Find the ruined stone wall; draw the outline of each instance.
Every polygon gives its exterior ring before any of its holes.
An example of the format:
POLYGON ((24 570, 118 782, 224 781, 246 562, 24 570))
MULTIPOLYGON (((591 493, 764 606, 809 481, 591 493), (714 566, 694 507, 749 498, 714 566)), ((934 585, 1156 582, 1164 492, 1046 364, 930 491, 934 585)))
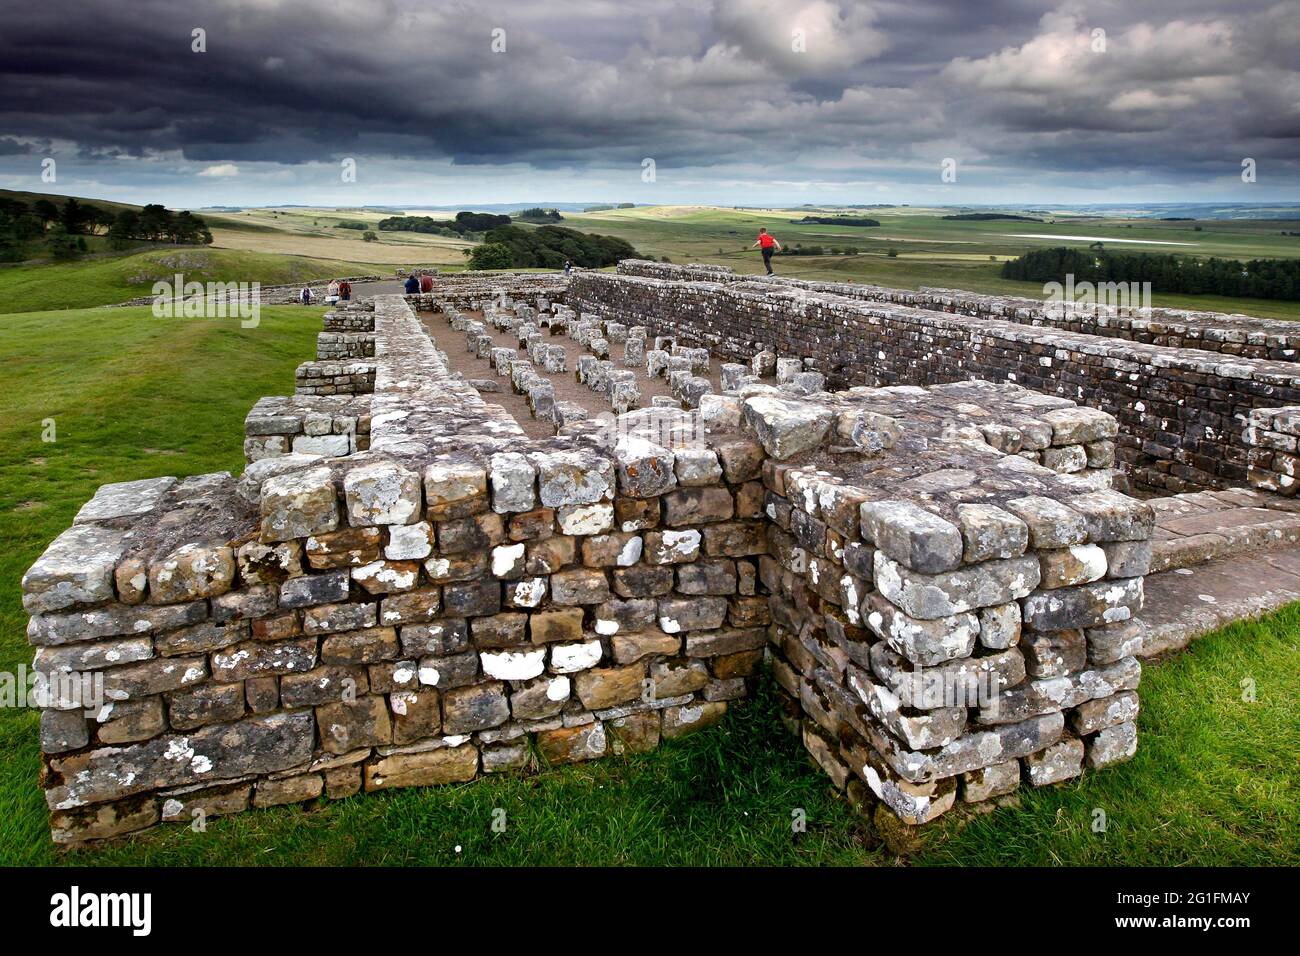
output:
POLYGON ((1300 406, 1253 409, 1242 437, 1249 454, 1248 480, 1250 485, 1263 491, 1294 497, 1300 485, 1300 451, 1297 444, 1300 440, 1300 406))
POLYGON ((44 780, 55 840, 67 843, 114 836, 168 820, 396 787, 456 781, 544 761, 559 763, 652 748, 660 741, 718 721, 730 701, 747 695, 766 640, 767 602, 757 591, 757 557, 764 549, 760 445, 734 432, 719 432, 673 451, 650 440, 663 429, 635 413, 609 436, 528 443, 515 424, 440 367, 439 356, 404 303, 391 296, 375 312, 377 342, 369 450, 340 457, 292 452, 255 461, 237 482, 229 473, 104 486, 26 575, 23 586, 36 667, 55 687, 41 720, 44 780), (89 711, 75 689, 100 680, 104 699, 89 711))
MULTIPOLYGON (((906 420, 891 447, 868 463, 827 452, 787 463, 771 457, 764 468, 769 549, 760 573, 771 598, 770 658, 773 676, 787 696, 788 723, 833 782, 860 801, 868 790, 905 823, 922 824, 962 802, 975 803, 1009 794, 1020 786, 1056 783, 1133 756, 1137 743, 1140 631, 1132 620, 1142 607, 1153 520, 1151 509, 1086 475, 1061 475, 1015 456, 1001 457, 985 445, 932 437, 906 420)), ((1102 439, 1106 417, 1083 408, 1060 408, 1048 415, 1062 443, 1102 439)), ((934 398, 968 402, 980 393, 964 384, 933 389, 934 398)), ((850 405, 830 428, 841 431, 854 414, 850 405)))
POLYGON ((705 347, 721 358, 744 363, 762 348, 802 360, 804 367, 824 373, 832 390, 854 385, 933 384, 971 379, 1012 382, 1099 408, 1120 420, 1117 455, 1137 484, 1171 492, 1238 484, 1247 479, 1247 449, 1241 435, 1251 409, 1300 403, 1300 380, 1292 363, 1230 357, 1200 350, 1172 348, 1037 327, 991 318, 974 318, 897 304, 885 304, 766 281, 688 282, 586 272, 572 279, 565 301, 575 310, 648 326, 652 335, 673 335, 677 341, 705 347))
POLYGON ((1189 348, 1232 356, 1288 362, 1300 361, 1300 335, 1293 322, 1201 310, 1143 307, 1136 301, 1129 305, 1111 305, 1097 302, 1049 303, 1046 296, 1039 298, 982 294, 961 290, 925 287, 915 291, 855 282, 835 282, 739 275, 727 267, 690 264, 682 266, 642 260, 625 260, 618 265, 619 274, 683 281, 746 282, 760 281, 786 288, 842 295, 876 303, 892 303, 974 317, 995 319, 1174 348, 1189 348))
POLYGON ((474 273, 435 276, 437 287, 435 293, 407 296, 408 303, 417 310, 430 311, 447 304, 463 310, 473 310, 488 302, 495 302, 506 308, 510 300, 533 302, 539 297, 550 302, 562 302, 570 278, 558 273, 474 273))
POLYGON ((1150 511, 1108 488, 1114 473, 1100 460, 1118 430, 1110 416, 1010 384, 818 391, 792 374, 781 384, 734 373, 723 393, 695 396, 696 409, 653 407, 563 426, 555 439, 529 441, 511 418, 454 375, 402 297, 379 296, 370 315, 375 344, 370 395, 264 399, 249 417, 250 438, 281 443, 243 472, 104 485, 22 580, 36 669, 50 681, 41 722, 43 780, 55 840, 66 844, 115 836, 167 821, 397 787, 472 780, 476 775, 642 750, 721 719, 729 703, 748 697, 765 654, 808 749, 837 785, 883 804, 907 823, 928 821, 954 803, 1006 792, 1021 778, 1045 784, 1132 754, 1138 668, 1127 620, 1141 605, 1150 511), (90 709, 81 691, 98 683, 102 698, 90 709), (950 702, 968 684, 989 694, 950 702))

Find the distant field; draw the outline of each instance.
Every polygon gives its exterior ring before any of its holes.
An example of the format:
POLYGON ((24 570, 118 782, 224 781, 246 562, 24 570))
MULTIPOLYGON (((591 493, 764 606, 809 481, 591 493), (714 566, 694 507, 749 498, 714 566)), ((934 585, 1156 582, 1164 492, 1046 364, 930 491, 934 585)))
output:
POLYGON ((474 243, 434 236, 416 238, 418 234, 381 232, 379 242, 364 242, 359 237, 361 233, 337 230, 337 235, 307 235, 284 232, 270 232, 218 229, 213 230, 213 248, 336 259, 365 260, 369 262, 388 265, 464 265, 466 260, 459 250, 472 248, 474 243))
POLYGON ((324 279, 339 275, 352 275, 390 271, 389 267, 371 263, 179 245, 164 251, 153 251, 106 259, 43 265, 0 268, 0 314, 114 304, 150 294, 154 281, 171 279, 179 271, 187 281, 258 281, 265 285, 324 279))
MULTIPOLYGON (((462 251, 472 248, 476 243, 446 237, 410 232, 375 230, 380 238, 373 242, 364 242, 361 231, 337 228, 341 222, 364 222, 373 229, 380 220, 393 214, 369 210, 339 210, 287 208, 246 210, 238 213, 215 213, 204 216, 212 228, 215 247, 263 252, 312 256, 398 265, 462 265, 466 262, 462 251)), ((439 218, 451 218, 451 213, 431 213, 439 218)), ((419 215, 414 210, 407 215, 419 215)))
MULTIPOLYGON (((895 209, 850 211, 880 220, 881 227, 828 226, 824 224, 794 224, 807 210, 736 210, 717 207, 682 206, 611 210, 584 214, 566 213, 564 225, 590 232, 606 233, 629 241, 643 254, 676 262, 703 262, 728 266, 742 273, 759 273, 763 269, 758 251, 750 248, 759 227, 765 226, 785 245, 857 246, 859 255, 776 257, 775 267, 779 273, 801 278, 872 283, 907 289, 931 286, 1037 297, 1043 295, 1041 284, 1004 280, 999 275, 1001 262, 1032 249, 1059 245, 1088 246, 1087 240, 1013 238, 1010 234, 1030 231, 1062 236, 1079 234, 1151 241, 1149 246, 1124 243, 1115 247, 1133 251, 1182 252, 1246 259, 1254 257, 1300 257, 1300 237, 1281 237, 1281 230, 1300 231, 1300 222, 1238 220, 1191 222, 1060 218, 1054 223, 942 220, 947 210, 895 209), (1155 242, 1191 242, 1194 246, 1169 247, 1155 242)), ((1153 305, 1240 313, 1287 320, 1300 319, 1300 303, 1238 298, 1154 294, 1153 305)))

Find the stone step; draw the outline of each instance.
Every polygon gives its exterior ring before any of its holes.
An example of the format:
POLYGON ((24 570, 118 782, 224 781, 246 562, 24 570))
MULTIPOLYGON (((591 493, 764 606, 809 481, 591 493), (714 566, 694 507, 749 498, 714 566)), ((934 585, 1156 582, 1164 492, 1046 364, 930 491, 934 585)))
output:
POLYGON ((1209 561, 1270 550, 1290 548, 1300 543, 1300 504, 1295 499, 1240 489, 1198 493, 1151 500, 1150 504, 1156 512, 1156 527, 1153 536, 1151 569, 1153 573, 1194 567, 1209 561))
POLYGON ((1237 620, 1258 617, 1294 601, 1300 601, 1300 548, 1292 547, 1212 559, 1193 568, 1179 568, 1148 576, 1145 580, 1145 606, 1138 623, 1143 630, 1142 656, 1147 657, 1184 648, 1195 638, 1237 620))

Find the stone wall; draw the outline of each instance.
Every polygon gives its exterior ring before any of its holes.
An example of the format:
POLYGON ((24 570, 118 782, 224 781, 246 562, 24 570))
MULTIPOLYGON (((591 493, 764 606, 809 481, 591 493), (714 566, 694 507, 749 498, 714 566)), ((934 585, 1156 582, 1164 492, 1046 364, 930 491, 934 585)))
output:
POLYGON ((1300 406, 1255 409, 1250 413, 1247 426, 1243 433, 1243 441, 1248 449, 1249 460, 1248 479, 1250 485, 1261 490, 1294 497, 1300 484, 1300 451, 1297 444, 1300 440, 1300 406))
MULTIPOLYGON (((1136 750, 1140 632, 1132 620, 1142 606, 1153 519, 1149 506, 1109 489, 1099 476, 1065 475, 969 440, 943 438, 903 417, 887 448, 865 464, 858 456, 828 452, 787 462, 771 457, 764 468, 769 548, 760 575, 771 597, 770 667, 787 698, 788 723, 834 783, 861 801, 868 790, 906 824, 925 823, 961 802, 975 803, 1009 794, 1021 785, 1046 786, 1130 757, 1136 750)), ((1061 407, 1048 414, 1061 445, 1103 440, 1114 421, 1089 409, 1061 407)), ((860 427, 863 412, 877 429, 885 396, 878 393, 858 411, 850 401, 830 427, 840 433, 860 427)), ((932 389, 931 398, 967 404, 983 391, 966 383, 932 389)), ((750 399, 742 414, 772 416, 750 399)))
MULTIPOLYGON (((913 291, 862 283, 825 282, 778 277, 760 280, 789 288, 843 295, 878 303, 892 303, 974 317, 989 318, 1175 348, 1189 348, 1234 356, 1290 362, 1300 361, 1300 336, 1293 322, 1199 310, 1062 302, 1049 303, 1047 299, 973 293, 968 291, 926 287, 913 291)), ((759 277, 739 275, 727 267, 692 264, 681 266, 641 260, 625 260, 619 264, 618 273, 681 281, 752 282, 759 277)))
MULTIPOLYGON (((866 388, 827 394, 790 367, 775 381, 764 355, 753 374, 731 373, 721 394, 694 395, 693 408, 647 408, 562 426, 554 439, 528 441, 517 423, 456 376, 401 296, 376 297, 369 395, 264 399, 249 417, 251 437, 289 443, 250 463, 239 480, 226 473, 103 486, 22 580, 36 669, 49 680, 41 723, 44 786, 55 840, 66 844, 111 837, 163 822, 396 787, 470 780, 478 775, 641 750, 712 723, 750 693, 765 655, 807 747, 837 785, 883 804, 908 823, 930 820, 955 802, 1006 792, 1021 778, 1045 784, 1132 754, 1138 669, 1126 621, 1141 605, 1150 511, 1112 490, 1107 450, 1118 429, 1110 416, 1014 385, 971 382, 936 389, 866 388), (98 683, 100 700, 77 693, 98 683)), ((689 318, 671 331, 679 339, 706 327, 689 318)))
MULTIPOLYGON (((573 309, 648 327, 651 335, 673 335, 678 342, 702 346, 723 359, 744 363, 764 348, 802 361, 803 368, 822 372, 833 390, 855 385, 934 384, 971 379, 1013 382, 1104 410, 1120 421, 1116 455, 1138 485, 1172 492, 1237 484, 1247 479, 1247 448, 1241 437, 1246 418, 1254 408, 1300 403, 1300 380, 1293 363, 1244 358, 1195 349, 1174 348, 1033 326, 1003 319, 965 316, 844 294, 849 285, 830 291, 766 279, 701 282, 586 272, 572 279, 564 301, 573 309)), ((671 267, 636 267, 658 274, 671 267)))
POLYGON ((455 781, 544 761, 560 763, 637 750, 718 721, 730 700, 746 696, 766 641, 767 603, 757 592, 757 557, 764 549, 760 445, 736 433, 665 425, 651 416, 690 414, 656 409, 631 414, 611 433, 528 444, 514 424, 439 367, 436 352, 405 305, 392 296, 376 313, 377 350, 369 450, 339 458, 292 453, 255 461, 237 482, 229 473, 104 486, 23 579, 37 669, 65 689, 99 674, 105 699, 91 711, 73 694, 52 697, 42 715, 44 783, 57 842, 113 837, 160 821, 395 787, 455 781), (650 440, 664 431, 702 436, 672 451, 650 440))

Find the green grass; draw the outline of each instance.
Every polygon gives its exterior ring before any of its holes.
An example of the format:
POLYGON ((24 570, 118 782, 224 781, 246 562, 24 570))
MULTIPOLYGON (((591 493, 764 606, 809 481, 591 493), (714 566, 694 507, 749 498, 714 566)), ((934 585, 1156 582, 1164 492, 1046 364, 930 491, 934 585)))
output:
POLYGON ((0 314, 29 312, 37 310, 80 308, 117 303, 151 295, 155 280, 173 281, 179 271, 187 281, 257 281, 267 285, 323 279, 340 275, 388 272, 387 268, 359 263, 278 254, 187 246, 96 260, 86 260, 60 264, 31 265, 0 268, 0 314))
POLYGON ((1055 863, 1072 865, 1181 866, 1300 865, 1300 611, 1300 604, 1292 604, 1259 621, 1241 621, 1193 643, 1186 651, 1160 663, 1146 662, 1140 689, 1139 748, 1134 760, 1059 787, 1022 791, 1021 805, 978 817, 919 861, 934 864, 978 863, 995 866, 1055 863), (1105 811, 1105 833, 1093 833, 1094 811, 1105 811), (1255 681, 1255 702, 1243 700, 1243 680, 1255 681))
MULTIPOLYGON (((613 758, 527 777, 494 777, 469 785, 393 792, 214 819, 203 834, 170 825, 94 851, 63 854, 50 845, 39 776, 36 712, 0 709, 0 864, 575 864, 888 865, 895 862, 778 725, 771 697, 766 695, 731 712, 722 726, 635 758, 613 758), (793 833, 790 814, 798 807, 807 813, 807 833, 793 833), (496 808, 507 811, 505 832, 490 829, 496 808)), ((6 386, 0 409, 0 582, 0 671, 31 663, 18 584, 23 572, 101 483, 171 474, 180 476, 242 467, 242 418, 257 397, 291 390, 293 368, 312 351, 322 309, 266 307, 256 329, 242 329, 237 320, 159 320, 146 308, 33 312, 0 317, 0 369, 6 386), (47 419, 53 419, 57 441, 41 441, 47 419)), ((1297 770, 1300 766, 1299 605, 1259 622, 1239 624, 1196 642, 1188 652, 1145 668, 1138 756, 1132 761, 1059 788, 1021 792, 1021 805, 970 818, 946 816, 916 864, 1056 864, 1299 864, 1297 770), (1240 681, 1257 681, 1257 702, 1241 701, 1240 681), (1090 829, 1098 806, 1108 815, 1104 835, 1090 829)))

